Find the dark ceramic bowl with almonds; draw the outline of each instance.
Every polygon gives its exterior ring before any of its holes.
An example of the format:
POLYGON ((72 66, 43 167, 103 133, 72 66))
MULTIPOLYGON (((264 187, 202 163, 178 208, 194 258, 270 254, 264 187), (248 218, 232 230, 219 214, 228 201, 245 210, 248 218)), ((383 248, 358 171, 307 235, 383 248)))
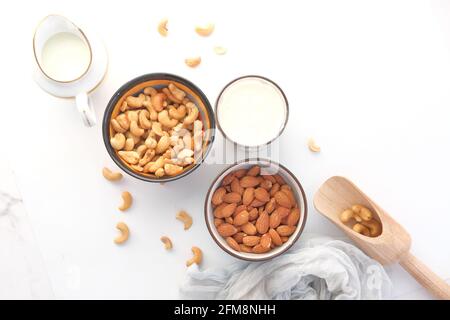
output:
MULTIPOLYGON (((202 91, 193 83, 181 77, 165 73, 153 73, 138 77, 126 83, 116 91, 110 100, 104 113, 103 124, 103 139, 108 153, 116 164, 129 175, 144 181, 162 183, 176 180, 186 176, 199 167, 211 149, 214 140, 215 118, 210 102, 202 91), (171 159, 165 154, 174 150, 175 146, 169 146, 164 153, 150 152, 152 148, 157 150, 161 139, 171 139, 173 130, 177 127, 193 131, 192 127, 195 123, 185 124, 187 118, 195 106, 197 114, 195 120, 200 123, 203 137, 194 149, 194 138, 190 147, 196 154, 195 161, 181 163, 177 157, 179 149, 171 159), (123 139, 114 139, 119 132, 128 140, 131 127, 131 113, 137 114, 134 132, 144 131, 142 137, 135 137, 135 144, 132 150, 139 153, 139 160, 132 157, 130 161, 126 161, 123 155, 131 150, 120 149, 123 139), (151 113, 155 106, 153 94, 165 97, 162 100, 164 104, 155 114, 157 120, 151 119, 151 113), (165 155, 162 170, 163 175, 159 175, 160 171, 153 170, 153 164, 158 162, 158 157, 165 155), (177 90, 181 90, 183 99, 175 102, 176 96, 169 89, 169 85, 177 90), (178 112, 183 108, 185 113, 178 120, 172 116, 172 111, 178 112), (123 121, 127 121, 125 129, 117 127, 119 115, 123 121), (163 123, 159 129, 161 134, 156 134, 153 126, 156 122, 163 123), (148 142, 147 137, 152 134, 154 139, 154 145, 148 142), (166 165, 172 170, 171 174, 167 174, 166 165), (172 123, 177 125, 167 127, 164 123, 172 123), (162 122, 160 116, 164 114, 166 122, 162 122), (147 103, 139 104, 140 97, 147 103), (148 117, 141 120, 141 116, 148 117), (134 106, 130 102, 137 103, 134 106), (145 145, 150 146, 146 150, 145 145)), ((190 161, 195 159, 192 154, 190 161)), ((189 158, 183 158, 183 162, 189 158)))
POLYGON ((263 159, 246 159, 228 167, 216 177, 208 191, 204 206, 204 211, 207 227, 213 239, 222 250, 237 258, 249 261, 260 261, 270 259, 280 255, 287 251, 299 238, 304 228, 307 217, 307 202, 304 190, 300 183, 293 173, 282 165, 272 161, 263 159))

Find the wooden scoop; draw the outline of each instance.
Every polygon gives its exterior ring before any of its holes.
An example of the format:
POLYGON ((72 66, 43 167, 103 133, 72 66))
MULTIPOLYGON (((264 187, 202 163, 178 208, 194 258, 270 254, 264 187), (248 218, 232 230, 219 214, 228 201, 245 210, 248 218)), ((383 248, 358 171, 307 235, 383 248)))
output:
POLYGON ((411 244, 411 239, 407 231, 349 180, 343 177, 335 176, 327 180, 319 189, 314 197, 314 206, 318 211, 337 225, 367 254, 384 265, 397 262, 428 290, 438 298, 450 300, 450 286, 409 252, 411 244), (382 234, 376 237, 371 237, 365 236, 354 231, 348 226, 341 222, 340 215, 344 210, 356 204, 365 206, 372 211, 374 218, 381 222, 382 226, 382 234))

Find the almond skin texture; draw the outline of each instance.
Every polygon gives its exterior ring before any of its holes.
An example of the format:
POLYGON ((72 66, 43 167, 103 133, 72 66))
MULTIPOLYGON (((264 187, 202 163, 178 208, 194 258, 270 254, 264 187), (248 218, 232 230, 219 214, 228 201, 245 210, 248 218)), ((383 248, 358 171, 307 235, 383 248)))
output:
POLYGON ((280 236, 287 236, 287 237, 291 235, 295 232, 296 228, 295 226, 280 225, 276 230, 280 236))
POLYGON ((264 234, 268 231, 269 227, 269 215, 265 212, 262 212, 257 220, 255 225, 258 232, 258 233, 263 234, 264 234))
POLYGON ((241 200, 241 195, 239 193, 231 192, 226 194, 222 197, 223 201, 227 203, 236 203, 236 204, 240 202, 241 200))
POLYGON ((248 211, 245 210, 241 212, 234 217, 234 225, 237 226, 241 226, 247 223, 248 223, 249 219, 249 215, 248 211))
POLYGON ((271 181, 267 180, 262 179, 264 180, 260 183, 260 187, 266 189, 264 190, 270 191, 273 185, 274 184, 271 181))
POLYGON ((234 179, 235 178, 233 172, 232 172, 228 174, 227 174, 222 181, 222 186, 226 186, 230 184, 231 184, 231 183, 234 179))
POLYGON ((293 208, 287 218, 287 225, 291 226, 295 226, 298 222, 300 217, 300 211, 298 208, 293 208))
POLYGON ((238 170, 234 172, 234 176, 239 179, 243 177, 247 174, 247 170, 245 169, 241 169, 239 170, 238 170))
POLYGON ((223 203, 221 204, 217 207, 215 208, 213 213, 216 218, 223 218, 222 212, 223 208, 224 208, 229 204, 223 203))
POLYGON ((266 248, 268 248, 270 249, 272 241, 271 237, 269 233, 267 233, 262 236, 260 241, 260 245, 266 248))
POLYGON ((263 179, 272 182, 272 184, 273 184, 277 183, 276 178, 275 180, 274 176, 270 175, 262 175, 263 179))
POLYGON ((240 194, 242 197, 243 191, 244 193, 244 188, 241 187, 238 179, 234 179, 231 183, 231 190, 232 192, 240 194))
POLYGON ((251 221, 255 220, 259 217, 259 213, 257 208, 252 208, 254 209, 250 210, 249 215, 249 221, 251 221))
POLYGON ((275 244, 277 246, 281 246, 283 242, 282 241, 280 236, 276 230, 274 229, 270 229, 269 232, 268 232, 271 237, 273 244, 275 244))
POLYGON ((214 193, 212 197, 212 201, 213 205, 217 206, 221 204, 223 201, 223 197, 226 193, 226 189, 222 187, 219 187, 214 193))
POLYGON ((281 219, 282 219, 286 217, 290 214, 290 210, 288 208, 282 207, 278 207, 275 211, 279 214, 281 219))
POLYGON ((270 191, 270 195, 273 197, 274 196, 276 192, 280 191, 280 185, 277 183, 273 184, 273 185, 270 191))
POLYGON ((254 187, 258 185, 260 183, 260 179, 256 178, 258 177, 249 176, 247 175, 240 179, 240 183, 241 187, 246 188, 254 187))
POLYGON ((270 200, 270 201, 266 203, 265 207, 265 211, 269 214, 271 214, 276 208, 276 202, 274 198, 273 198, 271 199, 270 200))
POLYGON ((248 235, 255 235, 257 232, 256 226, 249 222, 241 226, 241 230, 248 235))
POLYGON ((232 203, 227 205, 221 210, 221 217, 225 217, 226 218, 231 217, 235 210, 237 206, 236 203, 232 203))
POLYGON ((260 171, 260 167, 258 166, 254 166, 248 170, 247 173, 248 176, 251 176, 255 177, 259 175, 260 171))
POLYGON ((225 222, 224 221, 224 220, 219 218, 215 218, 214 220, 214 224, 216 228, 225 222))
POLYGON ((234 235, 233 236, 234 240, 239 244, 241 244, 243 240, 242 241, 243 237, 247 236, 248 235, 243 232, 239 232, 234 235))
POLYGON ((274 229, 278 227, 279 226, 281 222, 281 218, 278 213, 278 212, 274 211, 270 216, 270 220, 269 224, 270 228, 274 229))
POLYGON ((260 243, 260 239, 262 239, 258 236, 245 236, 247 237, 243 237, 243 244, 248 246, 252 247, 260 243))
POLYGON ((255 199, 251 202, 250 206, 257 208, 261 207, 265 205, 265 202, 255 199))
POLYGON ((260 187, 256 189, 254 193, 256 199, 260 201, 265 203, 269 201, 270 199, 270 195, 266 189, 260 187))
POLYGON ((221 224, 217 229, 219 234, 224 238, 232 236, 237 233, 237 228, 232 225, 228 223, 223 223, 225 224, 221 224))
POLYGON ((289 238, 290 237, 284 236, 282 236, 280 237, 283 243, 287 242, 289 238))
POLYGON ((233 218, 234 217, 241 212, 245 210, 247 210, 247 206, 243 205, 238 205, 240 206, 237 206, 233 214, 233 218))
POLYGON ((226 238, 226 241, 231 248, 236 251, 240 252, 241 250, 239 245, 236 241, 236 240, 231 237, 227 237, 229 238, 226 238))
POLYGON ((251 187, 250 188, 246 188, 243 193, 242 200, 243 204, 248 206, 248 205, 252 204, 251 203, 254 199, 254 193, 255 189, 251 187))
POLYGON ((292 208, 292 204, 289 198, 284 192, 281 191, 277 191, 279 192, 275 193, 274 197, 277 203, 278 204, 283 207, 290 209, 292 208))
POLYGON ((249 247, 243 244, 240 244, 240 248, 242 252, 251 253, 253 252, 251 247, 249 247))
POLYGON ((265 247, 260 244, 255 246, 254 246, 252 250, 254 254, 255 253, 263 253, 267 252, 271 249, 269 245, 269 247, 265 247))
POLYGON ((279 175, 278 174, 273 176, 278 184, 282 185, 286 184, 285 180, 279 175))
POLYGON ((280 191, 284 192, 287 195, 291 202, 292 207, 294 207, 296 203, 296 200, 294 194, 293 195, 292 191, 289 186, 285 185, 283 186, 282 186, 280 191))

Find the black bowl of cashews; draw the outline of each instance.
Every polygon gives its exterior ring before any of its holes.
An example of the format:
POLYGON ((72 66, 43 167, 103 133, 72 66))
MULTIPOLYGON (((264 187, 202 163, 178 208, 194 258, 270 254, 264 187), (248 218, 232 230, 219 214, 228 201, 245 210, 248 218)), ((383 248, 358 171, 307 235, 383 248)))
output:
POLYGON ((273 161, 262 159, 246 159, 232 165, 219 174, 213 182, 206 196, 204 207, 207 227, 213 239, 219 247, 229 254, 237 258, 249 261, 260 261, 270 259, 280 255, 287 251, 299 238, 304 228, 307 217, 307 202, 305 193, 299 181, 287 168, 273 161))
POLYGON ((150 182, 168 182, 184 177, 198 168, 211 149, 214 138, 215 120, 213 110, 205 94, 193 83, 181 77, 165 73, 153 73, 138 77, 128 82, 118 89, 109 102, 104 113, 103 124, 103 138, 107 151, 115 163, 128 174, 138 179, 150 182))

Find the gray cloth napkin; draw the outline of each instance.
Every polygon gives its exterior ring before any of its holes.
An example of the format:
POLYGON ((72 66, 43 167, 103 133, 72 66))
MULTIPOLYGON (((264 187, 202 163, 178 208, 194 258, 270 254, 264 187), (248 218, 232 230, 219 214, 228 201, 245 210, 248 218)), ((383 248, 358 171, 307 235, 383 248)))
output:
POLYGON ((283 255, 265 262, 249 262, 237 261, 228 266, 201 271, 195 264, 188 269, 186 278, 180 289, 180 296, 185 299, 335 299, 347 300, 360 299, 381 299, 389 297, 392 287, 391 281, 382 266, 376 261, 370 258, 353 245, 343 241, 321 236, 303 235, 296 245, 283 255))

